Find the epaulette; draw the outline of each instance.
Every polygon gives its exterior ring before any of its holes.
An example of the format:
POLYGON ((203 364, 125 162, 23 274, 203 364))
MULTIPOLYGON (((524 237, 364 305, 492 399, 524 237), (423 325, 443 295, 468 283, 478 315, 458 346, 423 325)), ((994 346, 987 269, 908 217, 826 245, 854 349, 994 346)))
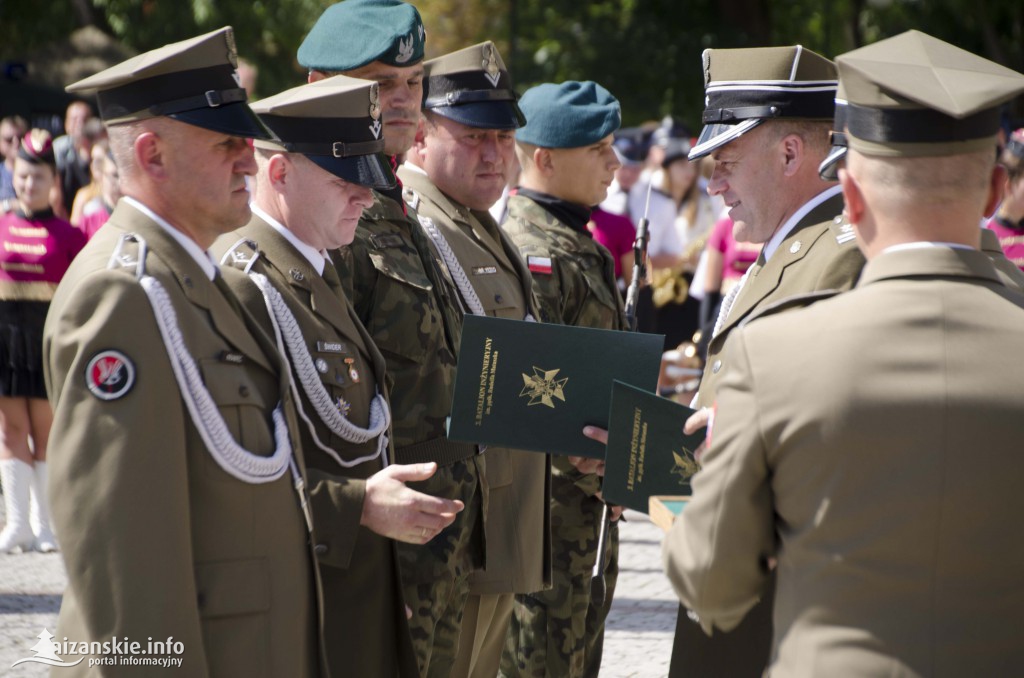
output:
POLYGON ((260 255, 259 247, 257 242, 251 239, 245 238, 241 238, 228 249, 221 258, 220 264, 234 268, 248 274, 254 264, 260 255))
POLYGON ((414 210, 417 210, 421 200, 419 194, 412 188, 408 186, 403 186, 402 196, 407 205, 414 210))
POLYGON ((852 224, 847 221, 843 215, 838 215, 832 221, 830 225, 830 230, 835 237, 838 244, 842 245, 856 240, 856 234, 852 224))
POLYGON ((143 237, 133 232, 121 235, 109 260, 107 266, 108 270, 128 269, 139 281, 145 274, 145 263, 148 247, 143 237))
POLYGON ((819 301, 833 297, 841 293, 841 290, 829 289, 790 296, 756 310, 740 322, 738 326, 742 328, 748 323, 760 318, 784 312, 792 309, 805 307, 819 301))

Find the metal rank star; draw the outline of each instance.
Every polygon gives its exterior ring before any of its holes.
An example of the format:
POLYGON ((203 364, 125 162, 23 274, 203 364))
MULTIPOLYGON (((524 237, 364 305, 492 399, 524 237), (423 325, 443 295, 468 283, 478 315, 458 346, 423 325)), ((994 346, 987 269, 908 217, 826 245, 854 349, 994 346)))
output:
POLYGON ((546 370, 533 366, 534 375, 521 374, 524 380, 524 387, 519 395, 523 397, 529 397, 528 406, 542 404, 550 408, 555 408, 554 397, 565 402, 564 388, 569 378, 555 379, 560 369, 546 370))
POLYGON ((355 359, 353 358, 347 358, 343 360, 348 367, 348 373, 353 382, 359 383, 360 379, 360 376, 354 365, 355 359))

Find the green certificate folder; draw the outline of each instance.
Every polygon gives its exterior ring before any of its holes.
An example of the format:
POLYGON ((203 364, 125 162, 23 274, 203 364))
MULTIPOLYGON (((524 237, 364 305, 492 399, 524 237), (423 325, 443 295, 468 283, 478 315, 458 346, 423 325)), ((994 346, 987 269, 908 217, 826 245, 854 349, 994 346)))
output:
POLYGON ((606 428, 613 381, 618 379, 651 391, 656 387, 663 344, 663 336, 512 320, 472 315, 465 317, 448 436, 453 440, 567 455, 604 459, 604 445, 583 436, 582 429, 587 424, 606 428))
POLYGON ((602 492, 607 501, 647 513, 651 495, 691 495, 689 479, 698 468, 693 453, 706 436, 704 428, 691 436, 684 435, 682 429, 686 420, 695 410, 667 399, 618 381, 613 386, 605 472, 602 492))

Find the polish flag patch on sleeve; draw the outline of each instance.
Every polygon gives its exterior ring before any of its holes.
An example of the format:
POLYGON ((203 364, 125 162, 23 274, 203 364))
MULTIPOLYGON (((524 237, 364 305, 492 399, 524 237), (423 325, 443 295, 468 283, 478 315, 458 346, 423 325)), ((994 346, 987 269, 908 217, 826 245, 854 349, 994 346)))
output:
POLYGON ((552 261, 550 257, 531 256, 527 255, 527 263, 529 270, 533 273, 545 274, 550 275, 552 272, 552 261))

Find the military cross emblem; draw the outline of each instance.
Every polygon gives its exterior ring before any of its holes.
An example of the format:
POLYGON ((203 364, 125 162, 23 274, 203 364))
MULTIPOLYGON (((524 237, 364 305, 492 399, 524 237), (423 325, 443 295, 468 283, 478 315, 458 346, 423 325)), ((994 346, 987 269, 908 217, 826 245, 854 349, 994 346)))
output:
POLYGON ((520 397, 529 397, 528 406, 542 404, 550 408, 555 408, 554 398, 565 402, 564 388, 569 378, 555 379, 560 369, 546 370, 533 366, 533 375, 522 374, 524 382, 524 387, 520 393, 520 397))
POLYGON ((381 131, 381 118, 382 107, 380 103, 379 90, 379 84, 373 83, 369 91, 369 114, 374 121, 369 127, 375 138, 379 140, 381 131))
POLYGON ((493 87, 497 87, 500 79, 500 69, 497 62, 497 56, 493 44, 487 43, 483 48, 483 57, 482 66, 485 71, 485 75, 493 87))
POLYGON ((700 465, 697 461, 692 451, 684 447, 681 452, 673 451, 674 465, 669 473, 680 476, 680 485, 685 485, 688 480, 700 469, 700 465))

